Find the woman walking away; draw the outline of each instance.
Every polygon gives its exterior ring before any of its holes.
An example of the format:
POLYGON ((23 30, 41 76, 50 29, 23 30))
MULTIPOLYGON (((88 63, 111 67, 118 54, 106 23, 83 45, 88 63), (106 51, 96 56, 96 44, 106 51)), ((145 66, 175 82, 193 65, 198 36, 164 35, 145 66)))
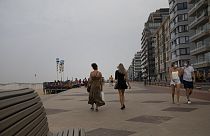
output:
POLYGON ((98 107, 105 105, 105 103, 102 99, 101 94, 102 89, 103 91, 102 79, 102 75, 100 71, 98 71, 98 67, 96 63, 94 63, 90 66, 92 66, 93 70, 90 74, 90 76, 88 84, 90 86, 89 99, 88 104, 91 104, 92 105, 91 110, 94 110, 94 103, 96 106, 95 110, 98 111, 98 107))
POLYGON ((181 86, 180 78, 181 72, 180 70, 175 63, 172 63, 170 70, 169 69, 171 82, 170 84, 172 89, 172 98, 173 104, 175 103, 174 101, 175 89, 177 93, 177 104, 179 104, 180 94, 180 84, 181 86))
POLYGON ((124 94, 126 88, 127 90, 128 86, 130 87, 128 88, 131 89, 130 82, 129 84, 127 72, 124 67, 122 63, 120 63, 118 67, 118 69, 115 73, 115 81, 116 79, 115 89, 118 89, 120 101, 121 106, 121 110, 125 109, 125 99, 124 94), (127 83, 128 85, 127 87, 127 83))

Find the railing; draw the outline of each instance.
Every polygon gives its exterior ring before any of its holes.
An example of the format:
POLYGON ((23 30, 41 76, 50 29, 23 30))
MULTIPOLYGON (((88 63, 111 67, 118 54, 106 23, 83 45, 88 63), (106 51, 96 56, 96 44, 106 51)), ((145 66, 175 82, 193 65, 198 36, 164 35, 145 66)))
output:
POLYGON ((210 59, 206 59, 206 60, 192 64, 195 65, 200 65, 210 63, 210 59))
POLYGON ((193 52, 192 53, 205 48, 210 48, 210 43, 204 45, 202 44, 197 45, 197 47, 189 52, 193 52))
POLYGON ((192 23, 191 22, 189 26, 192 27, 193 25, 194 24, 198 21, 203 17, 204 17, 206 13, 204 11, 197 19, 196 17, 192 23))
POLYGON ((189 38, 192 40, 196 37, 202 34, 203 33, 208 32, 210 30, 208 25, 206 29, 205 27, 205 29, 198 32, 194 35, 189 38))
POLYGON ((192 7, 191 11, 190 9, 188 13, 192 14, 193 13, 194 13, 196 9, 200 7, 203 3, 204 2, 206 1, 204 0, 200 0, 199 2, 194 5, 194 7, 192 7))

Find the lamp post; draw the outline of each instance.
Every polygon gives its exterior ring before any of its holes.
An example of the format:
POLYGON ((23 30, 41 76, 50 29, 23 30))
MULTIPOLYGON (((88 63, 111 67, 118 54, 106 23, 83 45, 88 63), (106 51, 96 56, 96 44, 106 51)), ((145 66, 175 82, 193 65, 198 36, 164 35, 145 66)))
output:
POLYGON ((60 63, 59 58, 56 58, 56 65, 57 77, 57 82, 58 80, 58 76, 59 66, 58 68, 59 64, 59 61, 60 63))
POLYGON ((61 82, 63 78, 64 81, 64 60, 60 60, 60 68, 61 78, 61 82))

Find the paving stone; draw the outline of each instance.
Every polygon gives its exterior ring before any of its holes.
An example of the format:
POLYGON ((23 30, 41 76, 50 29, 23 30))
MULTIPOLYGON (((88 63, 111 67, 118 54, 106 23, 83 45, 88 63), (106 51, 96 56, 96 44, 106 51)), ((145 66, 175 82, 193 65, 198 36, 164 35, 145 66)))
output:
POLYGON ((144 103, 162 103, 167 101, 143 101, 145 102, 141 102, 144 103))
POLYGON ((88 96, 88 94, 84 93, 86 94, 80 93, 82 94, 77 94, 65 95, 61 95, 64 96, 88 96))
POLYGON ((79 100, 82 101, 89 101, 86 99, 82 99, 84 100, 79 100))
POLYGON ((106 101, 109 102, 121 102, 118 100, 108 100, 110 101, 106 101))
POLYGON ((179 112, 190 112, 195 110, 198 108, 190 108, 176 107, 171 107, 164 109, 161 111, 166 111, 179 112))
POLYGON ((70 98, 63 98, 61 99, 56 99, 59 100, 63 101, 68 100, 74 100, 70 98))
POLYGON ((72 110, 68 110, 58 109, 52 109, 46 108, 45 110, 47 114, 47 115, 58 114, 59 113, 71 111, 72 110))
POLYGON ((87 136, 128 136, 135 133, 135 132, 128 131, 122 130, 109 129, 103 128, 100 128, 87 132, 87 136))
POLYGON ((189 105, 210 105, 210 102, 206 102, 198 101, 191 101, 193 102, 189 105))
POLYGON ((142 116, 136 117, 128 120, 126 121, 138 122, 149 123, 156 124, 160 124, 169 120, 173 119, 175 117, 161 116, 156 116, 144 115, 142 116))

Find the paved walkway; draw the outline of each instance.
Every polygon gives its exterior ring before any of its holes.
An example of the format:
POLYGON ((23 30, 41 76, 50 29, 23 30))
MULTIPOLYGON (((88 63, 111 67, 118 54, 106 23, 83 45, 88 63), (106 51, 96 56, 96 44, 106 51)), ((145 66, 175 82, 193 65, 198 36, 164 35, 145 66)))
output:
POLYGON ((48 95, 41 97, 47 112, 50 131, 55 132, 61 129, 79 127, 84 128, 89 136, 210 136, 210 102, 206 97, 210 98, 210 93, 206 92, 200 94, 199 99, 194 95, 192 99, 192 104, 188 105, 184 96, 181 97, 181 104, 179 105, 171 103, 171 96, 169 88, 157 87, 153 86, 145 87, 140 83, 132 83, 132 89, 126 91, 126 110, 120 110, 120 105, 117 92, 107 84, 104 88, 106 105, 100 108, 99 112, 91 111, 90 107, 87 103, 88 95, 85 88, 72 89, 62 93, 53 95, 48 95))

